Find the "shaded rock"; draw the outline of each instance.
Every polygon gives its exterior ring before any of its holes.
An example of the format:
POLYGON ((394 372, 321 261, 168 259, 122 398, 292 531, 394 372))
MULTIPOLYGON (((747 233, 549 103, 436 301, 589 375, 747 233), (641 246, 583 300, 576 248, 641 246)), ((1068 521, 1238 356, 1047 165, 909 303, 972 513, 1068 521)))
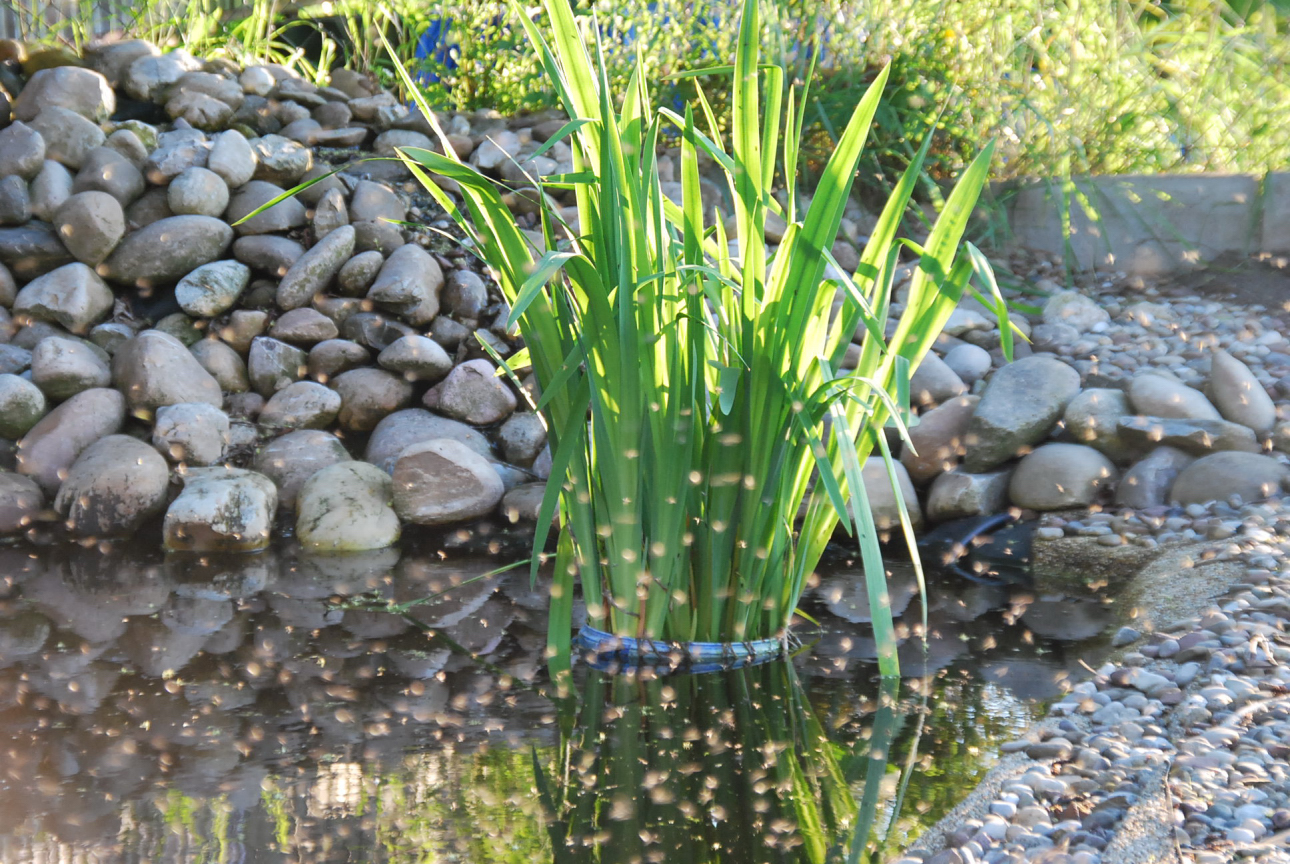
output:
POLYGON ((263 397, 268 398, 278 390, 304 377, 307 367, 307 353, 280 340, 267 337, 258 337, 252 340, 248 360, 248 373, 252 388, 263 397))
MULTIPOLYGON (((536 522, 540 514, 541 503, 545 494, 546 482, 523 483, 508 490, 504 495, 499 506, 499 514, 512 524, 519 522, 536 522)), ((553 530, 558 526, 558 504, 557 513, 553 514, 552 525, 553 530)))
POLYGON ((448 276, 441 299, 448 312, 458 318, 478 318, 488 303, 488 293, 483 279, 471 270, 452 270, 448 276))
POLYGON ((1180 472, 1170 492, 1170 499, 1183 505, 1218 500, 1222 501, 1238 494, 1244 502, 1250 502, 1279 494, 1290 471, 1274 458, 1253 453, 1237 452, 1222 452, 1205 456, 1194 461, 1180 472))
POLYGON ((78 261, 91 266, 99 265, 114 250, 125 234, 125 216, 120 201, 105 192, 90 191, 71 195, 59 209, 55 217, 55 225, 63 243, 78 261))
POLYGON ((42 222, 34 221, 24 226, 0 228, 0 260, 19 281, 31 280, 72 262, 74 258, 66 249, 53 226, 42 222))
POLYGON ((111 383, 111 373, 105 360, 96 352, 100 350, 77 340, 55 337, 50 337, 40 341, 32 351, 31 372, 32 381, 52 400, 61 401, 85 390, 106 387, 111 383))
POLYGON ((293 344, 308 345, 334 338, 339 334, 334 321, 314 309, 306 307, 292 310, 279 317, 270 330, 270 336, 293 344))
POLYGON ((259 420, 260 425, 271 428, 290 429, 323 429, 330 425, 341 410, 342 398, 338 393, 321 384, 307 381, 300 381, 290 384, 273 394, 260 413, 259 420))
POLYGON ((182 215, 162 219, 126 236, 101 266, 107 278, 118 283, 143 287, 159 287, 176 281, 200 266, 220 258, 230 248, 234 232, 221 220, 206 216, 182 215))
POLYGON ((155 448, 174 462, 198 466, 208 466, 222 461, 230 436, 230 422, 228 416, 219 408, 203 402, 174 404, 160 407, 157 411, 152 439, 155 448))
POLYGON ((95 122, 106 120, 116 109, 115 93, 106 78, 97 71, 73 66, 61 66, 36 72, 28 81, 14 104, 14 118, 21 121, 30 121, 46 109, 54 106, 73 111, 95 122))
POLYGON ((306 481, 300 495, 299 515, 297 521, 297 538, 306 549, 315 552, 351 552, 383 548, 395 544, 400 537, 400 520, 391 506, 392 484, 390 476, 374 466, 364 462, 347 461, 322 469, 306 481))
POLYGON ((44 495, 40 487, 31 479, 22 475, 8 472, 0 472, 0 535, 11 534, 26 530, 34 521, 44 506, 44 495))
POLYGON ((259 180, 253 180, 243 185, 232 195, 225 217, 239 236, 280 232, 303 226, 307 222, 305 206, 294 197, 288 198, 242 223, 241 221, 257 209, 286 192, 282 187, 259 180))
POLYGON ((241 357, 232 347, 217 339, 206 338, 200 340, 190 347, 190 351, 202 366, 218 383, 221 390, 227 393, 241 393, 247 391, 250 386, 245 364, 241 357))
POLYGON ((31 181, 41 169, 46 157, 46 145, 44 139, 37 130, 23 122, 14 122, 0 132, 0 176, 16 175, 31 181))
POLYGON ((937 522, 1002 512, 1008 505, 1008 492, 1012 471, 1007 470, 975 474, 971 474, 956 468, 941 474, 935 479, 928 493, 926 513, 930 521, 937 522))
POLYGON ((515 410, 517 403, 516 397, 504 380, 496 374, 496 368, 490 361, 478 359, 465 362, 455 367, 437 388, 437 408, 448 416, 475 425, 488 425, 503 420, 515 410))
POLYGON ((251 471, 229 468, 192 468, 183 475, 184 489, 171 504, 164 519, 164 546, 170 551, 213 552, 250 552, 265 548, 269 543, 273 518, 277 505, 276 487, 269 478, 251 471))
POLYGON ((30 367, 31 352, 17 345, 6 343, 0 343, 0 374, 19 374, 30 367))
POLYGON ((341 426, 349 431, 366 431, 374 429, 386 416, 407 406, 412 396, 412 386, 401 378, 383 370, 368 368, 348 370, 333 379, 331 385, 341 397, 342 404, 338 419, 341 426))
POLYGON ((165 110, 172 119, 181 119, 196 128, 209 131, 216 131, 226 126, 233 115, 233 109, 225 102, 205 94, 188 91, 182 91, 166 102, 165 110))
POLYGON ((216 174, 206 168, 194 167, 187 169, 171 181, 167 191, 169 208, 175 215, 196 215, 218 217, 225 213, 229 200, 229 189, 223 180, 216 174))
POLYGON ((270 478, 277 487, 280 508, 295 509, 298 496, 306 481, 320 470, 351 459, 343 444, 333 435, 319 430, 308 429, 291 432, 271 441, 259 450, 253 464, 254 469, 270 478))
POLYGON ((1048 357, 1032 356, 1020 359, 996 371, 990 380, 971 420, 965 437, 967 448, 964 465, 969 472, 981 473, 1000 464, 1042 440, 1080 389, 1079 373, 1060 361, 1048 357))
POLYGON ((45 143, 45 158, 59 162, 74 171, 80 168, 90 150, 104 144, 106 136, 96 124, 77 113, 60 107, 49 107, 44 109, 31 121, 30 126, 40 134, 45 143))
MULTIPOLYGON (((862 473, 873 514, 875 524, 879 530, 899 530, 901 523, 900 510, 884 458, 872 457, 866 460, 862 473)), ((892 465, 896 476, 897 484, 912 527, 916 529, 923 524, 923 515, 914 486, 904 466, 897 462, 892 465)))
POLYGON ((67 518, 67 525, 73 533, 83 537, 112 536, 132 533, 149 518, 159 513, 165 504, 170 471, 164 459, 152 448, 135 438, 125 435, 108 435, 88 446, 72 465, 55 501, 55 508, 67 518))
POLYGON ((126 208, 127 231, 135 231, 174 215, 169 208, 167 192, 166 188, 151 188, 126 208))
POLYGON ((158 186, 164 186, 190 168, 207 166, 209 161, 209 145, 201 131, 190 130, 176 130, 159 136, 158 147, 150 153, 142 171, 148 182, 158 186))
POLYGON ((342 226, 331 232, 300 257, 291 267, 282 279, 277 290, 277 302, 280 309, 291 310, 306 305, 313 296, 324 291, 353 253, 355 240, 354 228, 347 226, 342 226))
POLYGON ((349 213, 342 193, 338 190, 329 190, 315 207, 313 218, 314 237, 322 238, 336 229, 349 224, 349 213))
POLYGON ((910 397, 912 403, 920 405, 943 403, 966 392, 968 388, 952 369, 933 352, 928 351, 911 377, 910 386, 910 397))
POLYGON ((1219 350, 1214 353, 1208 385, 1209 394, 1223 418, 1250 428, 1260 435, 1268 433, 1276 423, 1277 418, 1276 409, 1271 397, 1246 365, 1225 351, 1219 350))
POLYGON ((40 388, 30 381, 17 375, 6 373, 0 375, 0 438, 16 440, 22 437, 45 415, 47 406, 45 397, 40 388))
POLYGON ((1121 390, 1092 388, 1083 391, 1070 402, 1064 414, 1064 423, 1067 430, 1076 441, 1094 448, 1118 464, 1128 461, 1142 449, 1137 443, 1129 440, 1122 433, 1118 423, 1121 417, 1131 412, 1128 396, 1121 390))
POLYGON ((73 193, 96 191, 111 195, 125 208, 138 199, 146 190, 146 182, 140 169, 113 148, 102 146, 88 151, 75 178, 72 189, 73 193))
POLYGON ((1115 482, 1117 475, 1114 465, 1100 452, 1084 445, 1053 443, 1039 447, 1023 458, 1014 471, 1009 486, 1011 501, 1018 506, 1044 511, 1089 505, 1096 502, 1101 492, 1110 488, 1115 482))
POLYGON ((308 355, 308 372, 309 376, 323 383, 342 372, 369 364, 371 357, 368 350, 354 342, 342 339, 332 339, 319 343, 311 348, 308 355))
POLYGON ((14 313, 24 313, 39 320, 55 322, 73 333, 85 333, 111 311, 115 297, 97 273, 84 264, 77 262, 62 266, 31 281, 19 291, 13 306, 14 313))
POLYGON ((353 221, 393 220, 402 222, 406 217, 406 207, 396 194, 385 185, 362 179, 355 187, 349 206, 349 213, 353 221))
POLYGON ((112 368, 114 385, 125 395, 133 412, 151 413, 161 406, 195 402, 202 402, 218 408, 223 404, 219 385, 182 343, 174 337, 156 330, 147 330, 122 345, 113 359, 112 368))
POLYGON ((388 473, 392 473, 399 454, 411 445, 435 439, 444 438, 456 440, 488 460, 492 459, 492 448, 487 439, 478 431, 460 422, 435 415, 422 409, 406 409, 390 414, 377 424, 369 438, 364 458, 388 473))
POLYGON ((1169 493, 1180 472, 1194 461, 1194 456, 1170 446, 1159 446, 1131 467, 1124 475, 1117 486, 1115 500, 1117 505, 1139 509, 1143 509, 1166 505, 1170 499, 1169 493))
POLYGON ((902 447, 900 459, 914 483, 925 483, 945 471, 953 468, 965 451, 965 437, 967 428, 980 398, 976 396, 959 396, 921 414, 917 425, 909 428, 909 441, 914 449, 902 447))
POLYGON ((1127 393, 1136 413, 1163 418, 1217 420, 1222 419, 1219 413, 1202 393, 1173 378, 1150 372, 1136 375, 1131 381, 1127 393))
POLYGON ((438 314, 439 294, 444 282, 442 271, 433 257, 420 246, 409 244, 394 250, 380 270, 367 295, 368 299, 397 314, 415 327, 427 324, 438 314))
POLYGON ((399 339, 380 353, 377 359, 378 364, 384 368, 402 375, 407 381, 438 381, 445 377, 453 369, 453 360, 439 344, 423 336, 411 335, 399 339))
POLYGON ((1230 451, 1259 452, 1260 448, 1252 430, 1241 425, 1218 419, 1181 419, 1140 416, 1120 417, 1117 424, 1122 438, 1142 450, 1157 445, 1167 445, 1195 455, 1203 455, 1217 451, 1230 451))
POLYGON ((384 257, 380 252, 367 251, 350 258, 342 267, 337 276, 337 285, 340 293, 352 297, 364 296, 372 284, 384 263, 384 257))
POLYGON ((427 525, 449 524, 486 515, 495 508, 505 492, 502 481, 487 460, 466 445, 451 439, 434 439, 407 447, 399 456, 393 470, 393 496, 395 513, 404 521, 427 525))
POLYGON ((0 225, 20 225, 26 223, 32 216, 31 204, 27 183, 21 177, 13 176, 7 176, 0 180, 0 225))
POLYGON ((391 223, 380 221, 351 221, 356 233, 356 252, 377 251, 385 257, 407 244, 402 229, 391 223))
POLYGON ((51 497, 57 492, 66 473, 84 449, 97 440, 120 430, 125 418, 125 399, 117 390, 102 388, 89 390, 77 394, 55 408, 31 428, 18 444, 17 461, 18 473, 29 476, 51 497))
POLYGON ((176 285, 175 298, 184 312, 195 317, 206 318, 218 316, 232 307, 250 282, 250 269, 239 261, 223 260, 202 265, 185 275, 176 285))
POLYGON ((416 330, 401 322, 379 313, 369 312, 358 312, 347 317, 340 328, 343 337, 379 352, 405 336, 416 335, 416 330))
POLYGON ((286 274, 294 263, 305 253, 304 247, 299 243, 288 238, 271 235, 251 235, 238 238, 233 244, 233 252, 236 259, 247 266, 276 278, 280 278, 286 274))
POLYGON ((526 467, 531 465, 546 444, 547 436, 546 428, 538 414, 530 411, 513 413, 499 429, 496 436, 504 457, 508 463, 526 467))
POLYGON ((85 50, 86 58, 92 67, 102 75, 111 87, 116 87, 122 84, 125 75, 134 61, 144 56, 160 56, 160 49, 142 38, 87 46, 85 50))
POLYGON ((946 352, 944 362, 964 383, 969 385, 978 380, 986 377, 992 367, 992 360, 988 351, 976 345, 968 344, 961 344, 946 352))

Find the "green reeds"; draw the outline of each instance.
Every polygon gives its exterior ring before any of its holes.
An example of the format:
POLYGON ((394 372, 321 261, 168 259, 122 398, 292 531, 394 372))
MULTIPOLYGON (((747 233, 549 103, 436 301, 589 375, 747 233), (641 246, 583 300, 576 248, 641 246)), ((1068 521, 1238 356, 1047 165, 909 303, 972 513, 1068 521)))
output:
POLYGON ((924 247, 895 236, 927 148, 926 142, 888 201, 853 277, 826 269, 886 73, 860 99, 808 203, 794 186, 807 93, 761 57, 758 2, 745 2, 733 67, 733 133, 723 142, 703 94, 683 115, 653 108, 644 74, 634 75, 620 103, 612 92, 594 31, 574 16, 567 0, 544 0, 554 39, 549 43, 527 16, 520 16, 571 121, 547 145, 566 139, 573 152, 572 174, 531 179, 542 192, 541 236, 526 235, 504 203, 500 185, 457 159, 440 129, 443 153, 406 148, 403 159, 473 241, 500 284, 528 348, 510 371, 532 364, 553 454, 552 478, 536 524, 534 573, 558 499, 560 524, 548 652, 567 661, 575 580, 580 582, 590 625, 618 636, 729 643, 784 635, 805 584, 839 522, 857 537, 865 568, 885 675, 899 672, 879 545, 860 470, 875 447, 891 465, 884 426, 904 427, 909 378, 966 288, 974 265, 958 246, 990 165, 989 145, 962 175, 924 247), (920 261, 893 336, 884 340, 895 266, 903 247, 920 261), (700 156, 713 162, 729 192, 737 230, 727 238, 720 209, 703 200, 700 156), (669 200, 660 183, 659 147, 666 134, 679 135, 681 201, 669 200), (578 218, 568 225, 546 196, 571 196, 578 218), (763 241, 765 227, 782 218, 784 233, 772 256, 763 241), (841 366, 853 336, 864 345, 857 368, 845 372, 841 366), (431 173, 458 183, 465 209, 431 180, 431 173))

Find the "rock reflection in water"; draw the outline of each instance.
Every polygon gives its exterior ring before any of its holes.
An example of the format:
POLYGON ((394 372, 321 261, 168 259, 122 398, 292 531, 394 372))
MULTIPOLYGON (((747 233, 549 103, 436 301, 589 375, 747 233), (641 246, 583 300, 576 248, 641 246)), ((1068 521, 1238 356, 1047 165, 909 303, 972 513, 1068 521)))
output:
MULTIPOLYGON (((169 556, 126 548, 0 549, 0 858, 8 862, 508 861, 575 860, 656 860, 659 849, 694 860, 817 860, 850 831, 866 794, 875 795, 873 843, 892 848, 943 813, 985 767, 992 745, 1032 713, 1007 693, 1014 644, 999 645, 997 620, 975 631, 959 600, 932 607, 927 679, 912 683, 883 717, 860 624, 830 619, 822 641, 796 665, 659 681, 587 678, 582 709, 542 696, 545 592, 529 587, 526 571, 488 576, 498 560, 389 551, 338 558, 315 557, 285 545, 236 559, 169 556), (872 778, 871 749, 891 756, 872 778), (389 606, 427 598, 402 616, 389 606), (692 840, 713 853, 675 850, 692 840), (893 810, 898 789, 907 789, 904 810, 893 810)), ((1043 696, 1070 661, 1028 658, 1026 692, 1043 696)), ((1007 596, 969 604, 1007 606, 1007 596)))

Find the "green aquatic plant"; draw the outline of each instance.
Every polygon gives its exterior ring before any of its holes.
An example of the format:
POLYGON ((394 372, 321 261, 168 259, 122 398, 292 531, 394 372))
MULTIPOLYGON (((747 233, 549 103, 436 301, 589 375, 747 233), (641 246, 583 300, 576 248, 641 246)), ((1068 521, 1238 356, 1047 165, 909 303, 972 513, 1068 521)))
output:
MULTIPOLYGON (((795 186, 807 86, 790 83, 782 67, 763 61, 759 3, 744 2, 734 64, 721 70, 733 88, 732 129, 725 141, 702 94, 682 113, 653 107, 646 75, 639 67, 620 102, 610 89, 602 48, 564 0, 545 0, 552 41, 527 16, 520 17, 570 120, 542 149, 566 139, 572 151, 572 173, 532 179, 540 206, 541 232, 525 232, 501 197, 508 190, 457 158, 424 99, 419 106, 439 134, 443 153, 406 147, 404 161, 470 238, 502 288, 527 347, 507 365, 513 374, 531 363, 553 454, 552 477, 536 523, 534 574, 558 500, 559 526, 548 645, 558 673, 568 660, 575 581, 580 582, 590 625, 618 636, 685 641, 734 642, 785 636, 803 588, 839 522, 859 540, 885 676, 899 673, 878 537, 861 470, 875 449, 888 466, 883 482, 896 482, 885 428, 907 422, 909 379, 983 261, 960 250, 961 237, 987 175, 991 145, 964 172, 923 246, 895 236, 929 146, 925 141, 883 209, 855 274, 843 274, 830 254, 886 77, 883 71, 857 104, 808 201, 795 186), (912 251, 918 262, 893 335, 884 337, 900 251, 912 251), (680 136, 680 200, 664 194, 658 151, 668 129, 680 136), (734 232, 728 237, 720 207, 705 202, 700 160, 710 160, 731 198, 734 232), (568 195, 576 204, 576 219, 565 219, 549 198, 568 195), (465 208, 433 181, 431 174, 458 184, 465 208), (863 345, 855 369, 842 369, 853 337, 863 345), (768 226, 783 231, 773 255, 764 243, 768 226)), ((410 75, 400 67, 406 88, 417 92, 410 75)), ((998 292, 987 301, 1005 314, 998 292)))

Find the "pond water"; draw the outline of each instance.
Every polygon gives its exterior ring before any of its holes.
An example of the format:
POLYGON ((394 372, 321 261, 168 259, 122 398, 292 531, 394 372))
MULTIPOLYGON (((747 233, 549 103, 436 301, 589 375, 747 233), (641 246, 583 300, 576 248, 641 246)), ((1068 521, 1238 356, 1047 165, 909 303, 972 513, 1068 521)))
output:
POLYGON ((495 542, 489 555, 431 544, 340 559, 310 557, 287 545, 242 559, 176 558, 130 548, 0 548, 0 861, 25 862, 827 861, 881 860, 949 810, 991 765, 998 745, 1039 714, 1081 662, 1096 663, 1105 608, 1036 598, 1024 590, 947 582, 931 584, 927 654, 917 638, 923 616, 908 573, 893 572, 891 594, 902 615, 904 681, 898 689, 880 690, 858 572, 841 561, 823 575, 804 607, 821 628, 802 622, 803 649, 792 661, 709 675, 613 677, 578 666, 575 694, 556 699, 544 692, 544 595, 528 582, 527 568, 485 577, 508 552, 495 542), (434 597, 397 615, 387 603, 434 597))

